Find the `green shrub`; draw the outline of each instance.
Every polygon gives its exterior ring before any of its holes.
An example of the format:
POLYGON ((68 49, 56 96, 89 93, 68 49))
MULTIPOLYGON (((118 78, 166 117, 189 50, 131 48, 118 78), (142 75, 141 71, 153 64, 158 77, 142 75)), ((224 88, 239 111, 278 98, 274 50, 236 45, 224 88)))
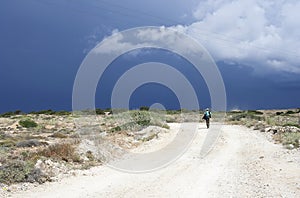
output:
POLYGON ((134 122, 141 126, 148 126, 150 125, 150 121, 151 121, 149 112, 141 111, 133 111, 131 112, 131 116, 133 120, 133 122, 134 122))
POLYGON ((0 135, 0 147, 7 147, 7 148, 15 146, 16 142, 15 138, 8 134, 6 134, 3 132, 1 132, 0 135))
POLYGON ((144 119, 146 120, 140 120, 136 121, 137 124, 143 126, 149 126, 150 124, 150 119, 148 120, 144 119))
POLYGON ((244 113, 240 113, 242 114, 233 115, 230 119, 230 121, 241 121, 242 118, 256 120, 261 121, 259 120, 263 120, 263 118, 259 116, 252 114, 244 113))
POLYGON ((300 134, 300 133, 284 133, 282 139, 282 144, 284 145, 288 145, 292 144, 295 148, 299 148, 300 134))
POLYGON ((276 125, 276 123, 274 117, 266 117, 265 120, 268 125, 272 125, 272 126, 276 125))
POLYGON ((16 115, 24 114, 23 113, 21 110, 17 110, 13 112, 12 111, 6 112, 2 114, 0 114, 0 117, 5 117, 6 118, 16 115))
POLYGON ((300 128, 300 125, 295 123, 287 123, 282 126, 293 126, 299 128, 300 128))
POLYGON ((37 123, 32 120, 26 119, 28 120, 20 120, 19 123, 22 127, 29 128, 37 127, 38 126, 37 123))
POLYGON ((111 129, 110 132, 121 131, 119 130, 132 131, 138 131, 151 125, 152 126, 166 127, 167 128, 164 114, 159 113, 151 111, 150 111, 131 110, 133 111, 130 111, 119 113, 110 118, 113 119, 113 122, 118 124, 118 126, 114 128, 111 129))
POLYGON ((15 115, 19 115, 23 113, 21 110, 17 110, 14 112, 15 115))
POLYGON ((166 120, 167 123, 175 123, 177 120, 176 119, 171 117, 167 117, 166 120))
POLYGON ((170 126, 168 124, 164 124, 163 123, 162 128, 169 129, 170 129, 170 126))
POLYGON ((54 112, 54 114, 59 116, 66 115, 71 115, 71 112, 65 111, 58 111, 54 112))
POLYGON ((16 114, 13 113, 15 112, 10 112, 12 111, 8 112, 7 112, 0 115, 0 117, 8 118, 16 114))
POLYGON ((141 110, 139 111, 149 111, 149 107, 145 106, 141 106, 139 109, 141 110))
POLYGON ((122 130, 120 126, 117 126, 113 128, 109 131, 112 132, 117 132, 122 130))
POLYGON ((96 107, 96 111, 95 109, 97 115, 105 115, 105 111, 101 109, 97 108, 96 107))
POLYGON ((50 109, 47 110, 35 111, 30 112, 30 114, 34 114, 39 115, 39 114, 48 115, 59 115, 57 116, 62 115, 70 115, 71 113, 72 112, 64 111, 65 110, 59 111, 54 111, 50 109))
POLYGON ((90 150, 86 152, 86 156, 90 161, 94 161, 95 159, 94 154, 93 156, 92 150, 91 152, 90 150))
POLYGON ((180 114, 181 112, 181 110, 166 110, 166 113, 171 115, 176 114, 180 114))
POLYGON ((264 113, 256 110, 249 110, 247 111, 246 112, 246 113, 251 114, 257 115, 261 115, 264 113))
POLYGON ((289 110, 283 114, 288 115, 293 114, 297 113, 297 112, 289 110))
POLYGON ((18 182, 24 182, 28 181, 29 178, 31 173, 34 171, 34 163, 29 161, 16 160, 12 160, 5 163, 5 164, 0 167, 0 183, 10 184, 18 182))
POLYGON ((55 112, 50 109, 47 110, 35 111, 30 112, 30 114, 40 114, 51 115, 55 114, 53 113, 55 112))
POLYGON ((146 142, 151 140, 155 138, 158 138, 158 135, 155 133, 151 135, 142 139, 143 142, 146 142))

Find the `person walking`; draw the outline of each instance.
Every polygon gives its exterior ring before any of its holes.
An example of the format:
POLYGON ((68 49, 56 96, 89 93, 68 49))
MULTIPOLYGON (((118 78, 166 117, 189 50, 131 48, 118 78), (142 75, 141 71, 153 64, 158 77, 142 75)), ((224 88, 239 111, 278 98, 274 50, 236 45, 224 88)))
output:
POLYGON ((209 109, 207 107, 207 110, 206 108, 203 116, 203 117, 201 118, 206 120, 206 125, 208 129, 210 125, 210 123, 211 113, 209 109))

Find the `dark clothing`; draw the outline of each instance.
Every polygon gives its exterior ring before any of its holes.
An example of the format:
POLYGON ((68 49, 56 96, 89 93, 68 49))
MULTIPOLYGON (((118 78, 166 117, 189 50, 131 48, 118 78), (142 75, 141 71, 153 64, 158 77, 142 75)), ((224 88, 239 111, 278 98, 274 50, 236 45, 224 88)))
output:
POLYGON ((203 117, 201 118, 206 120, 206 125, 208 129, 210 124, 211 112, 209 111, 205 111, 203 117))
POLYGON ((206 119, 206 125, 208 129, 210 125, 210 120, 208 119, 206 119))

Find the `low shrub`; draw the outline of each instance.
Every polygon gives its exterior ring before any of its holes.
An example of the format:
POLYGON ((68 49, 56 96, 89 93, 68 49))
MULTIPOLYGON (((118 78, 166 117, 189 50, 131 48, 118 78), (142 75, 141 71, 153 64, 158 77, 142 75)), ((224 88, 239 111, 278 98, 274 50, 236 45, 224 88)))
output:
POLYGON ((166 113, 170 115, 177 114, 181 114, 181 110, 166 110, 166 113))
POLYGON ((40 146, 42 143, 39 141, 35 139, 29 139, 31 140, 26 140, 18 142, 16 145, 16 147, 33 147, 40 146))
POLYGON ((60 132, 55 132, 57 133, 54 133, 48 137, 59 138, 67 138, 68 136, 67 135, 60 132))
POLYGON ((132 111, 131 113, 131 117, 133 121, 134 122, 141 126, 149 126, 150 124, 151 119, 150 117, 150 113, 145 111, 132 111))
POLYGON ((105 111, 101 109, 97 108, 96 107, 96 111, 95 109, 97 115, 105 115, 105 111))
POLYGON ((149 111, 149 107, 145 106, 142 106, 138 109, 141 111, 149 111))
POLYGON ((71 112, 65 111, 58 111, 54 112, 54 115, 62 116, 63 115, 71 115, 71 112))
POLYGON ((35 111, 30 112, 30 114, 40 114, 49 115, 53 115, 54 113, 55 112, 50 109, 47 110, 35 111))
POLYGON ((117 127, 113 127, 110 131, 111 132, 117 132, 122 130, 120 126, 115 126, 117 127))
POLYGON ((35 111, 30 112, 30 114, 34 114, 39 115, 39 114, 48 115, 70 115, 71 113, 72 112, 64 111, 65 110, 59 111, 54 111, 50 109, 47 110, 35 111))
POLYGON ((300 125, 295 123, 287 123, 282 126, 291 126, 295 127, 300 128, 300 125))
POLYGON ((90 150, 86 152, 86 156, 90 161, 94 161, 95 159, 94 154, 93 156, 92 150, 91 152, 90 150))
POLYGON ((5 139, 7 140, 1 140, 0 143, 0 147, 14 147, 16 143, 14 140, 10 139, 5 139))
POLYGON ((285 145, 292 145, 296 148, 299 148, 300 144, 299 146, 300 137, 300 133, 284 133, 282 139, 282 144, 285 145))
POLYGON ((297 113, 297 112, 289 110, 284 113, 286 115, 294 114, 297 113))
POLYGON ((158 138, 158 134, 155 133, 151 135, 142 139, 143 142, 146 142, 151 140, 155 138, 158 138))
POLYGON ((245 111, 239 110, 233 110, 225 113, 228 115, 233 114, 245 113, 245 111))
POLYGON ((169 129, 170 129, 170 126, 168 124, 164 124, 163 123, 162 128, 169 129))
POLYGON ((138 131, 149 126, 156 126, 168 128, 166 124, 166 119, 164 115, 156 112, 150 111, 131 110, 133 111, 129 111, 116 114, 113 116, 111 118, 114 123, 115 127, 110 130, 110 132, 114 132, 123 130, 126 131, 138 131))
POLYGON ((8 118, 12 116, 23 114, 24 114, 21 110, 17 110, 13 112, 11 111, 0 114, 0 117, 8 118))
POLYGON ((241 121, 241 119, 248 119, 260 121, 264 119, 264 118, 259 116, 255 113, 251 113, 245 112, 243 113, 242 113, 231 115, 232 116, 228 119, 231 121, 241 121))
POLYGON ((62 160, 68 162, 72 161, 75 162, 81 162, 80 157, 76 151, 75 147, 69 143, 56 143, 58 144, 51 145, 38 152, 38 155, 54 159, 58 160, 62 160))
POLYGON ((167 123, 174 123, 178 121, 175 119, 175 118, 167 117, 166 120, 167 123))
POLYGON ((11 116, 15 115, 14 112, 8 112, 1 114, 0 117, 7 118, 11 117, 11 116))
POLYGON ((30 128, 37 127, 38 125, 35 121, 27 119, 28 120, 21 120, 19 121, 19 125, 23 126, 21 127, 30 128))
POLYGON ((29 161, 15 160, 8 160, 5 164, 0 167, 0 183, 10 184, 20 182, 24 182, 29 181, 30 176, 34 171, 34 162, 29 161))
POLYGON ((266 117, 265 120, 267 124, 272 126, 276 125, 276 121, 275 121, 274 117, 266 117))
POLYGON ((245 111, 249 114, 262 115, 263 115, 263 112, 255 110, 247 110, 249 111, 245 111))

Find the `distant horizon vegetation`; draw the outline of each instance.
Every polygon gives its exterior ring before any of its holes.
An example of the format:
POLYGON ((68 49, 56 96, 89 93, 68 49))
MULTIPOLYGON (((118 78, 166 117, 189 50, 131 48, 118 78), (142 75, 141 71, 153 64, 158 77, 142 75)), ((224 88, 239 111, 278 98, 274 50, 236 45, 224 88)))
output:
MULTIPOLYGON (((151 108, 147 106, 142 106, 138 108, 127 109, 123 108, 118 109, 106 108, 100 109, 102 108, 88 109, 84 109, 79 111, 75 111, 71 110, 72 111, 64 110, 52 110, 52 109, 33 111, 27 112, 20 110, 10 111, 4 112, 0 112, 0 117, 9 117, 14 115, 33 114, 58 115, 69 115, 73 113, 74 112, 87 112, 85 113, 93 112, 98 115, 105 115, 105 112, 112 112, 110 113, 116 112, 120 112, 137 110, 144 111, 165 111, 168 113, 191 112, 195 112, 200 111, 198 112, 202 112, 207 108, 199 109, 167 109, 151 108)), ((242 109, 231 109, 226 111, 226 112, 239 111, 254 111, 275 110, 296 110, 296 112, 300 113, 300 107, 295 107, 297 108, 291 108, 271 109, 246 109, 248 110, 242 109)), ((213 109, 210 111, 214 111, 213 109)), ((215 111, 218 112, 220 111, 215 111)))

